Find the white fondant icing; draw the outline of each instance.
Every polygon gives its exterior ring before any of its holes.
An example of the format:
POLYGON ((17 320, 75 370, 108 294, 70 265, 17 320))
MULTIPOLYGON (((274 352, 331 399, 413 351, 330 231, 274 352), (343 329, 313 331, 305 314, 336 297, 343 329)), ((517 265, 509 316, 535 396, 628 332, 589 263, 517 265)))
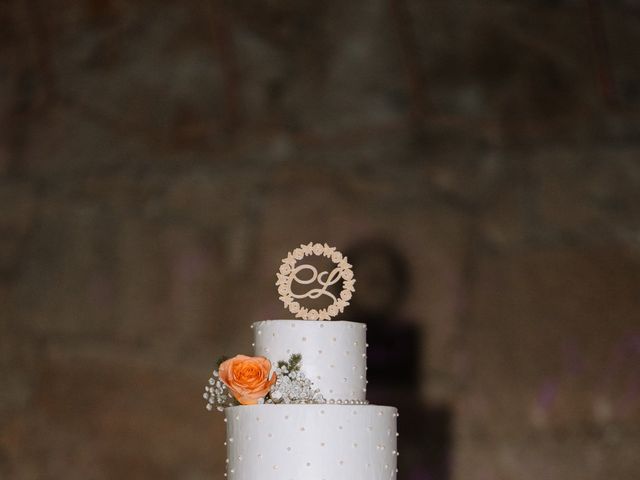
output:
POLYGON ((279 360, 288 360, 291 354, 300 353, 302 357, 302 370, 327 399, 364 401, 366 397, 366 328, 364 324, 344 321, 323 321, 319 322, 300 320, 269 320, 253 323, 255 355, 268 357, 274 365, 279 360))
POLYGON ((233 480, 392 480, 396 479, 397 441, 396 423, 397 411, 394 407, 371 405, 256 405, 225 408, 227 427, 227 476, 233 480))

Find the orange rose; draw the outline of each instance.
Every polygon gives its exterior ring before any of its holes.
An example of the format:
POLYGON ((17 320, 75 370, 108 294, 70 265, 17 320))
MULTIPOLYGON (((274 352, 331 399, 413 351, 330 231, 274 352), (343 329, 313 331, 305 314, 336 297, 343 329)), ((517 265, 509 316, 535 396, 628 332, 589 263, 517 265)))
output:
POLYGON ((277 378, 274 372, 269 380, 269 375, 271 368, 271 363, 266 357, 250 357, 243 355, 238 355, 221 363, 219 367, 219 376, 237 400, 244 405, 249 405, 256 404, 258 399, 263 398, 269 391, 277 378))

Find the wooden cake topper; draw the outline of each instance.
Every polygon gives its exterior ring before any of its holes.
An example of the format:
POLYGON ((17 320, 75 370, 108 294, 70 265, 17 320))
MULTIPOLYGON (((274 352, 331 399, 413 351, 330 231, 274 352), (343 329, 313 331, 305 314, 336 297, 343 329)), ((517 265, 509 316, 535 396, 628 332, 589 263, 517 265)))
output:
POLYGON ((355 281, 351 266, 343 255, 333 247, 324 244, 310 242, 295 249, 284 258, 277 274, 277 280, 276 284, 280 298, 286 308, 298 318, 305 320, 328 320, 343 312, 353 294, 355 281), (335 265, 334 270, 318 272, 317 268, 308 264, 297 265, 297 262, 310 255, 317 256, 323 256, 331 260, 335 265), (300 304, 300 300, 307 298, 316 299, 322 296, 326 296, 333 301, 328 307, 319 309, 308 308, 300 304), (318 283, 320 287, 312 288, 304 293, 297 294, 292 291, 292 284, 308 285, 318 283), (328 288, 342 280, 342 289, 337 298, 328 288), (302 279, 297 275, 306 270, 310 273, 311 277, 302 279))

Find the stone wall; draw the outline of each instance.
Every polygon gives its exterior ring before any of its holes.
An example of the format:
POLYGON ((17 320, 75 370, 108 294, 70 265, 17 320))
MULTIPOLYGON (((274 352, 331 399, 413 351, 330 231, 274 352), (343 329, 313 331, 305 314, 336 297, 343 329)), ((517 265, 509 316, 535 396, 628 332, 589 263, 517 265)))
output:
POLYGON ((248 351, 251 321, 283 316, 272 282, 280 257, 296 244, 318 238, 343 247, 365 238, 383 238, 396 245, 410 261, 414 285, 404 313, 422 323, 425 348, 421 402, 450 407, 454 416, 452 467, 455 480, 632 480, 640 470, 640 62, 640 4, 632 0, 609 2, 542 1, 506 2, 383 0, 327 1, 160 1, 95 0, 58 2, 9 0, 0 7, 0 422, 0 477, 13 479, 220 478, 224 470, 223 423, 202 409, 201 389, 217 354, 248 351))

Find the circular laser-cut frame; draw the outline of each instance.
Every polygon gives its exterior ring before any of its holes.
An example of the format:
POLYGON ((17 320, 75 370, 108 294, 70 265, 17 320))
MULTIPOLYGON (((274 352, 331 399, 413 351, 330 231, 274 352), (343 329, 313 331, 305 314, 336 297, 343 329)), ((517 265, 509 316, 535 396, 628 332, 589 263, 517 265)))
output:
POLYGON ((279 298, 287 309, 299 319, 308 320, 330 320, 337 315, 344 312, 355 290, 354 286, 355 280, 352 269, 345 256, 334 247, 324 244, 310 242, 299 247, 288 253, 287 257, 283 259, 277 277, 276 285, 278 288, 279 298), (308 256, 323 256, 330 259, 336 267, 330 271, 318 272, 314 266, 307 264, 298 265, 298 262, 308 256), (334 300, 328 307, 320 309, 310 309, 300 304, 299 300, 306 298, 315 299, 324 295, 334 300), (291 289, 291 285, 294 281, 299 284, 305 285, 319 282, 322 288, 313 288, 303 294, 294 294, 291 289), (337 297, 326 289, 341 280, 344 286, 337 297), (311 272, 311 277, 307 279, 298 278, 297 274, 305 269, 311 272))

